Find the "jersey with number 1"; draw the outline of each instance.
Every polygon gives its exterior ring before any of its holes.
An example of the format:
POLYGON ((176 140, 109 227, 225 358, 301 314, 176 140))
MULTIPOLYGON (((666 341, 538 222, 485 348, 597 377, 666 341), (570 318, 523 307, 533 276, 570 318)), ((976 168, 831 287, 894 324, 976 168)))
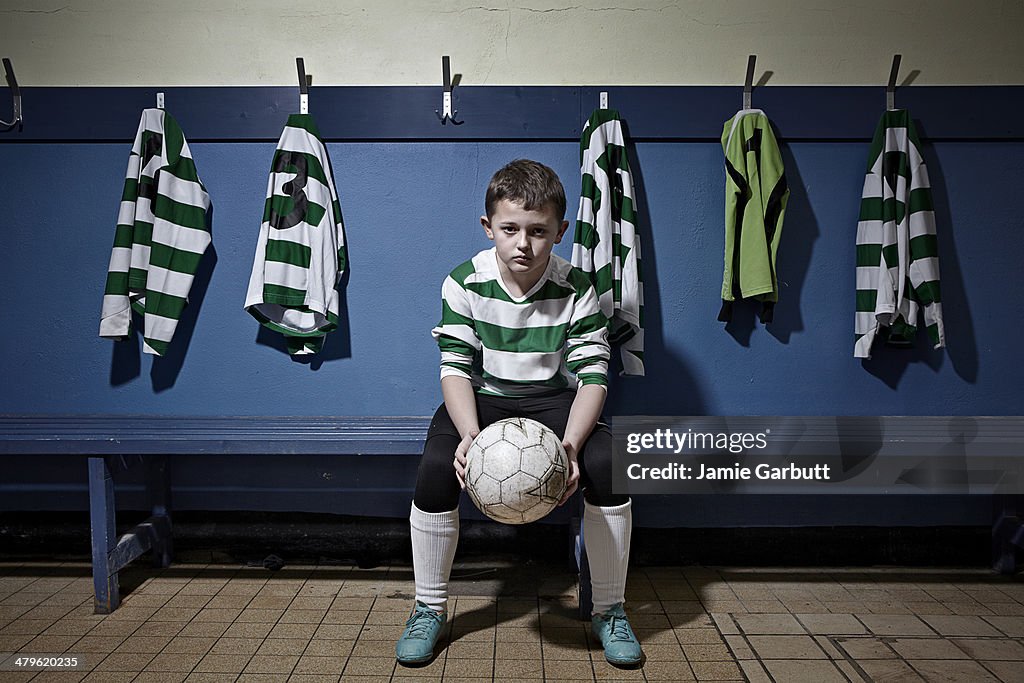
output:
POLYGON ((266 327, 284 334, 291 354, 311 354, 321 350, 326 334, 337 327, 340 295, 338 286, 346 265, 346 257, 341 210, 326 149, 310 114, 293 114, 289 118, 278 145, 269 179, 266 204, 244 308, 266 327))

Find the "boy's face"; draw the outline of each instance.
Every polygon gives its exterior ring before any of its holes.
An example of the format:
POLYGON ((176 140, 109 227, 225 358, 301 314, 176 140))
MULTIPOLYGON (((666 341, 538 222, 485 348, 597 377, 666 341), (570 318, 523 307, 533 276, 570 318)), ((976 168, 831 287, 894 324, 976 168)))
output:
POLYGON ((518 281, 529 281, 533 275, 538 279, 546 269, 551 251, 554 245, 559 243, 568 226, 568 222, 557 218, 553 208, 547 205, 539 209, 526 210, 521 202, 512 202, 504 199, 497 202, 493 213, 490 217, 482 216, 481 221, 488 238, 494 241, 499 262, 518 281))

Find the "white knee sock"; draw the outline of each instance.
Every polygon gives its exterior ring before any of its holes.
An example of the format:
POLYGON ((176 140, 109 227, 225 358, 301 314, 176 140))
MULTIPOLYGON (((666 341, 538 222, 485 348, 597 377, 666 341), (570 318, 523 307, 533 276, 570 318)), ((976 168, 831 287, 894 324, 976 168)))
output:
POLYGON ((622 505, 614 507, 598 507, 585 502, 583 526, 584 530, 584 541, 590 569, 594 614, 601 614, 616 604, 623 602, 629 558, 629 553, 632 523, 631 512, 631 500, 622 505))
POLYGON ((440 513, 429 513, 421 511, 413 504, 411 508, 410 521, 416 599, 437 611, 444 613, 447 609, 448 585, 459 533, 459 518, 458 509, 440 513))

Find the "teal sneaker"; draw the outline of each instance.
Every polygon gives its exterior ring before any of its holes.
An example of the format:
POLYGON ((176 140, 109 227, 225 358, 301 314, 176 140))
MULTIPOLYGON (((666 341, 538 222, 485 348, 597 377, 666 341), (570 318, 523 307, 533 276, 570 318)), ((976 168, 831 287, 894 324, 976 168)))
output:
POLYGON ((438 612, 417 600, 414 610, 406 623, 406 627, 396 644, 396 658, 400 664, 420 664, 428 662, 433 658, 433 651, 446 619, 446 615, 438 612))
POLYGON ((627 619, 621 603, 618 603, 602 614, 592 616, 592 631, 602 644, 606 660, 610 663, 617 666, 634 666, 641 663, 643 655, 641 647, 627 619))

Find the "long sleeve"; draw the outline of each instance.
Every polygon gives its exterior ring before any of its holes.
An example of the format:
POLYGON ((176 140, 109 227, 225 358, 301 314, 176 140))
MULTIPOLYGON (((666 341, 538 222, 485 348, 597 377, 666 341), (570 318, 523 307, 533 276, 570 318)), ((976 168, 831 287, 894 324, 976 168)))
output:
POLYGON ((922 307, 927 332, 934 349, 945 345, 942 317, 937 246, 934 215, 927 169, 920 151, 920 143, 910 115, 905 109, 885 113, 879 121, 869 153, 856 238, 856 300, 854 357, 870 358, 872 345, 881 332, 885 329, 888 342, 897 345, 911 345, 916 334, 918 314, 922 307))
POLYGON ((432 331, 432 335, 438 344, 441 356, 440 367, 440 377, 457 376, 472 380, 472 371, 474 360, 482 345, 475 330, 475 323, 467 294, 461 281, 463 277, 472 271, 472 263, 462 265, 446 277, 442 285, 442 316, 438 324, 432 331))
POLYGON ((640 239, 637 229, 635 193, 627 155, 625 137, 617 111, 608 109, 595 111, 585 126, 581 139, 580 155, 582 190, 575 228, 571 263, 589 276, 596 291, 601 310, 610 321, 610 342, 620 349, 624 375, 643 375, 643 288, 640 239))
POLYGON ((180 127, 170 115, 160 109, 146 109, 143 115, 129 161, 105 290, 99 336, 123 340, 130 332, 130 307, 143 315, 144 352, 157 355, 164 355, 175 332, 201 259, 211 240, 207 218, 211 200, 200 179, 180 127))
POLYGON ((731 320, 732 304, 735 300, 751 298, 762 302, 761 322, 772 322, 774 305, 778 300, 778 288, 775 264, 789 192, 780 151, 769 121, 761 110, 740 110, 724 127, 722 140, 726 172, 725 215, 725 257, 721 295, 723 303, 718 319, 724 322, 731 320))

